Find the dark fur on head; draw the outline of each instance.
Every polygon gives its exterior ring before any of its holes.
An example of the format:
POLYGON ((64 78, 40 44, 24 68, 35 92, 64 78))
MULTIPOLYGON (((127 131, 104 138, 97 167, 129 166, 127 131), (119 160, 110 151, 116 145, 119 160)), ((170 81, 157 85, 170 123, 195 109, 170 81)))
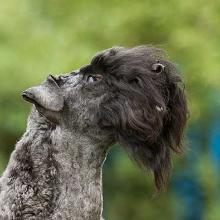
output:
POLYGON ((144 46, 129 49, 118 47, 112 48, 98 54, 93 58, 88 70, 97 74, 101 74, 105 80, 109 90, 105 98, 100 107, 100 112, 98 112, 99 124, 102 128, 108 129, 113 131, 118 142, 128 151, 130 156, 143 168, 149 168, 153 171, 157 190, 161 190, 168 180, 171 168, 171 150, 177 153, 182 152, 182 144, 183 132, 187 119, 187 103, 182 80, 180 75, 175 65, 166 59, 162 50, 156 48, 144 46))

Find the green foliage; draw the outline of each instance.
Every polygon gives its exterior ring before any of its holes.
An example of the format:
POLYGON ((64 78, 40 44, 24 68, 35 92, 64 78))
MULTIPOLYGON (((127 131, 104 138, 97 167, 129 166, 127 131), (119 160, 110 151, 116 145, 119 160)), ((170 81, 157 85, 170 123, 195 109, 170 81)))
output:
MULTIPOLYGON (((4 170, 10 153, 19 137, 24 132, 30 105, 24 103, 20 97, 21 91, 41 81, 50 73, 68 72, 88 63, 91 57, 98 51, 115 45, 132 46, 143 44, 152 44, 167 50, 171 60, 174 60, 182 71, 185 79, 191 114, 190 125, 200 123, 204 131, 208 131, 208 125, 215 111, 216 106, 220 106, 220 100, 218 96, 220 88, 220 76, 219 72, 220 66, 220 31, 219 27, 220 19, 220 3, 216 0, 211 1, 187 0, 182 1, 170 0, 165 1, 159 0, 139 0, 135 1, 97 0, 92 1, 58 0, 2 0, 0 8, 0 171, 4 170)), ((106 219, 123 220, 162 219, 174 219, 173 197, 169 190, 158 198, 152 198, 153 188, 152 178, 145 176, 136 168, 132 164, 124 153, 118 152, 106 165, 105 180, 106 219)), ((206 214, 207 219, 214 220, 213 214, 220 215, 218 210, 219 198, 213 199, 217 187, 208 179, 216 175, 208 172, 208 167, 201 167, 204 159, 210 162, 210 157, 202 159, 196 168, 208 198, 206 214), (204 169, 207 175, 200 171, 204 169)))

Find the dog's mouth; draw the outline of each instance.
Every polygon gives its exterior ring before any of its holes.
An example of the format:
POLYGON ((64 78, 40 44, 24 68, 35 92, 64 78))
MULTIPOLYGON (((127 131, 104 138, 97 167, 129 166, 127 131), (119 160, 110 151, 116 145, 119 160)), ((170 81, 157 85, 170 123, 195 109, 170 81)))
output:
MULTIPOLYGON (((22 92, 22 96, 25 101, 29 102, 38 106, 41 106, 37 100, 36 97, 36 93, 33 93, 33 91, 28 89, 29 90, 25 90, 27 91, 22 92)), ((52 75, 49 75, 46 80, 45 82, 56 87, 60 88, 61 81, 59 77, 58 78, 52 75)))
MULTIPOLYGON (((28 90, 27 90, 23 92, 22 91, 22 95, 23 99, 29 102, 34 104, 39 105, 39 104, 36 100, 36 98, 33 93, 28 90)), ((53 75, 49 75, 47 78, 47 82, 54 84, 58 87, 60 87, 59 82, 60 84, 59 80, 60 79, 58 79, 54 76, 53 75)))
POLYGON ((63 94, 62 89, 67 87, 64 86, 73 86, 71 87, 78 85, 79 81, 79 78, 74 76, 79 75, 78 72, 71 72, 70 74, 57 76, 49 75, 45 81, 41 84, 37 86, 32 87, 24 91, 22 94, 23 99, 26 101, 36 105, 36 106, 51 110, 52 111, 59 111, 63 108, 64 102, 63 94))

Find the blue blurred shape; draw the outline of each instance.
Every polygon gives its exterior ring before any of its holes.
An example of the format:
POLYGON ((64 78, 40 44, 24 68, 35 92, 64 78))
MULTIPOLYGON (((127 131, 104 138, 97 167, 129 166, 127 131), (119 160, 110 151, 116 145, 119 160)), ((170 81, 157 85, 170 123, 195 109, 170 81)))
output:
POLYGON ((214 166, 217 171, 218 172, 219 172, 220 166, 220 119, 218 118, 213 121, 213 124, 210 130, 210 151, 214 166))
POLYGON ((175 195, 178 199, 178 204, 175 204, 176 212, 176 220, 202 220, 204 215, 205 204, 205 200, 202 187, 200 184, 196 168, 195 168, 204 150, 204 145, 206 137, 202 128, 198 124, 191 127, 188 134, 189 143, 190 149, 186 157, 186 160, 183 167, 174 175, 172 183, 172 189, 175 195))
POLYGON ((180 175, 175 177, 175 178, 173 182, 173 189, 178 199, 179 204, 176 204, 176 219, 179 220, 202 220, 203 218, 204 204, 204 199, 201 187, 199 183, 197 181, 194 175, 189 172, 185 172, 180 175))

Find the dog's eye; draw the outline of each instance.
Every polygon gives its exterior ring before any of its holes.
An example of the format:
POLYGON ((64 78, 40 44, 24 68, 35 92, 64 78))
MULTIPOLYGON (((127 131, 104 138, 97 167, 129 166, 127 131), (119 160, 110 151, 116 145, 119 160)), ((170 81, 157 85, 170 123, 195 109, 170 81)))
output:
POLYGON ((87 83, 88 82, 100 81, 102 78, 102 76, 100 75, 88 75, 87 79, 87 83))

